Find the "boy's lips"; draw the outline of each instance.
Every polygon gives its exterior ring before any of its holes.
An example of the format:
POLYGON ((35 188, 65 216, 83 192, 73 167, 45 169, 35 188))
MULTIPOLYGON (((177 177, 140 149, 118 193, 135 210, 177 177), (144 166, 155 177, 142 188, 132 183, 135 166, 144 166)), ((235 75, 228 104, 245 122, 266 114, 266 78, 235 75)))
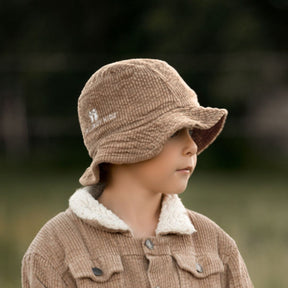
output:
POLYGON ((178 169, 175 171, 182 172, 191 173, 192 171, 192 166, 187 166, 187 167, 179 169, 178 169))

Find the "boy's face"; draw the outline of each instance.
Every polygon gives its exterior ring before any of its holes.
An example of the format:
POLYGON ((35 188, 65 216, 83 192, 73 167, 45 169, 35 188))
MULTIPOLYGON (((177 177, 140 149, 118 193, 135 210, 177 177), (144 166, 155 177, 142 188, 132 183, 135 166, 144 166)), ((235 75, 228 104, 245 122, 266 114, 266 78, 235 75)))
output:
POLYGON ((182 193, 187 188, 188 181, 196 166, 197 160, 197 146, 193 139, 192 131, 187 128, 183 128, 175 133, 175 134, 168 139, 159 155, 149 160, 133 164, 125 165, 126 172, 130 173, 134 180, 138 182, 145 189, 153 193, 176 194, 182 193))

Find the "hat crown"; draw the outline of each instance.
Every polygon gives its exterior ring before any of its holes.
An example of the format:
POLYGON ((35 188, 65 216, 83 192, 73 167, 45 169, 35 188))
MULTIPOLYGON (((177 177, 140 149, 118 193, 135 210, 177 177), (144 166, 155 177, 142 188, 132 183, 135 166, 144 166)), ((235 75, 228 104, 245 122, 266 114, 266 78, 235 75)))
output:
POLYGON ((89 152, 90 156, 94 154, 95 140, 99 139, 111 132, 115 130, 119 130, 131 129, 147 121, 147 117, 152 121, 167 111, 183 107, 199 106, 197 97, 193 90, 185 83, 176 70, 164 61, 151 59, 131 59, 121 61, 106 65, 101 68, 92 75, 85 85, 79 98, 78 105, 78 109, 80 124, 85 144, 89 152), (90 139, 89 134, 93 134, 94 141, 90 144, 90 139))

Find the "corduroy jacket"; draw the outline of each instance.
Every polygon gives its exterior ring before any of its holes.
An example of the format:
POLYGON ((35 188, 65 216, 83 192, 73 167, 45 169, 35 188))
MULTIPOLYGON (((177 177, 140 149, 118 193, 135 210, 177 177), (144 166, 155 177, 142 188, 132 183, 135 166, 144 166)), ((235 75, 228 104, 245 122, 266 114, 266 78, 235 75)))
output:
POLYGON ((69 208, 45 224, 33 241, 24 256, 22 266, 22 287, 27 288, 98 287, 121 288, 150 287, 154 288, 223 287, 253 287, 243 260, 233 239, 211 220, 204 216, 186 209, 177 195, 166 195, 163 200, 159 221, 156 231, 156 236, 143 239, 136 239, 127 224, 101 204, 90 194, 86 188, 81 188, 74 193, 70 199, 69 208))

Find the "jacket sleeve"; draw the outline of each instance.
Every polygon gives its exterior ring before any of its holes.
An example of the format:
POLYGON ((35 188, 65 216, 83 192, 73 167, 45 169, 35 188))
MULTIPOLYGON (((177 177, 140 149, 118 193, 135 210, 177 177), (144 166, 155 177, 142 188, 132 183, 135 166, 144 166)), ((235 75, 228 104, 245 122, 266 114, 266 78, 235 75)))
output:
POLYGON ((67 287, 64 281, 55 268, 51 264, 48 260, 45 259, 39 255, 35 254, 29 254, 24 256, 22 263, 22 288, 55 288, 53 287, 65 288, 67 287))
POLYGON ((236 245, 236 243, 229 256, 228 260, 225 265, 225 278, 223 282, 225 283, 222 287, 229 288, 252 288, 254 287, 252 282, 249 276, 248 271, 245 264, 243 259, 236 245))

